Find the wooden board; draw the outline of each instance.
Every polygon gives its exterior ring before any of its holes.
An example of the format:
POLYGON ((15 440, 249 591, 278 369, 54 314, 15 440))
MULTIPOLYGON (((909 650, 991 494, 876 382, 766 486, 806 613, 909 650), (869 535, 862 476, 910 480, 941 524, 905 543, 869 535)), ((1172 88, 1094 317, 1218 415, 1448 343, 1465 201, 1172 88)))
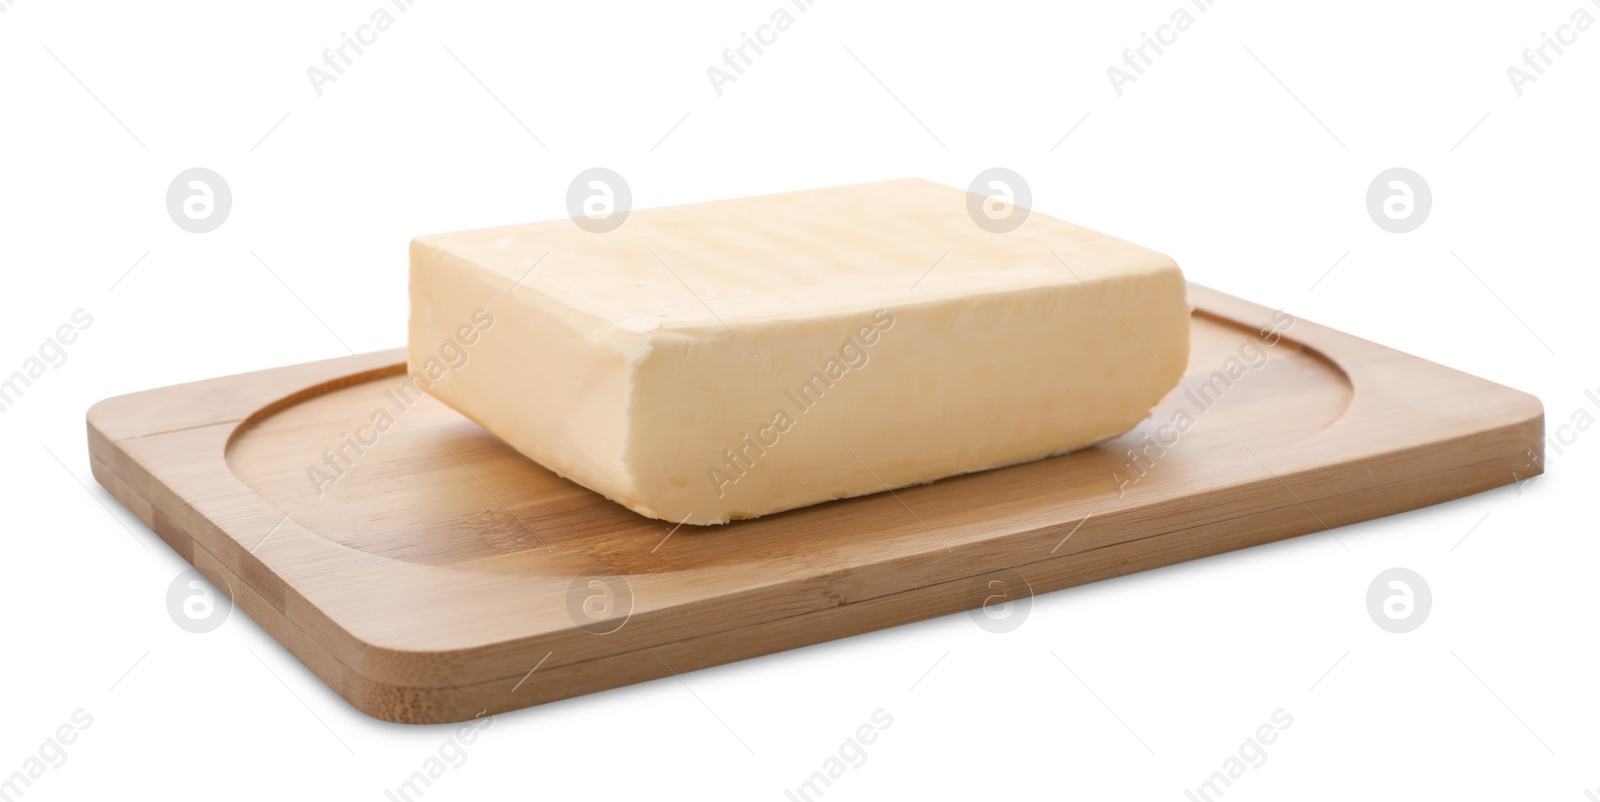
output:
POLYGON ((716 527, 673 526, 642 517, 545 470, 432 398, 402 410, 385 391, 401 383, 401 350, 335 359, 137 393, 103 401, 87 415, 93 472, 104 486, 353 706, 375 717, 404 723, 463 720, 978 607, 994 593, 1040 593, 1392 514, 1500 486, 1540 472, 1544 414, 1537 398, 1192 284, 1194 352, 1184 382, 1140 428, 1111 443, 1070 455, 716 527), (351 465, 319 494, 309 468, 328 469, 324 450, 342 447, 351 465), (1260 331, 1293 322, 1271 346, 1260 331))

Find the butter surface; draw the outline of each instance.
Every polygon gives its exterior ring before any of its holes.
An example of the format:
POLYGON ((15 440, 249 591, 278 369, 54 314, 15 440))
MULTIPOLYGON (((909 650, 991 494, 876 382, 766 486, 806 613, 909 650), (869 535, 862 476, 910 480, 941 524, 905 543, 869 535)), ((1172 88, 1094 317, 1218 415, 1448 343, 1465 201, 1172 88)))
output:
POLYGON ((692 524, 715 524, 1062 453, 1109 439, 1135 426, 1180 379, 1188 359, 1189 314, 1183 276, 1166 255, 1033 212, 1009 234, 990 233, 967 217, 967 192, 919 180, 903 180, 633 212, 619 229, 599 235, 562 220, 419 237, 411 245, 410 369, 426 373, 445 348, 462 363, 426 386, 429 392, 546 467, 649 517, 692 524), (473 328, 473 343, 459 341, 463 325, 473 328))

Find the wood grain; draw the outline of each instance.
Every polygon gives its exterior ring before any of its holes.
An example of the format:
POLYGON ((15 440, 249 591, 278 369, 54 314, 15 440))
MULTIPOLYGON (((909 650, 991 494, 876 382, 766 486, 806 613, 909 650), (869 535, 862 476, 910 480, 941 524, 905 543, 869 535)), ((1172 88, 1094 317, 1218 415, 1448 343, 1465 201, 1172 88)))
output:
POLYGON ((1075 454, 715 527, 674 527, 643 517, 554 475, 431 398, 402 409, 386 394, 403 372, 399 349, 147 391, 102 401, 88 415, 93 472, 105 487, 344 698, 371 716, 402 723, 462 720, 978 607, 998 583, 1012 593, 1040 593, 1378 517, 1482 491, 1537 474, 1542 460, 1543 412, 1534 397, 1305 321, 1294 321, 1273 346, 1260 333, 1285 321, 1283 314, 1191 284, 1194 350, 1184 382, 1142 426, 1115 441, 1075 454), (367 440, 337 480, 319 489, 307 475, 351 435, 367 440), (586 579, 595 578, 632 602, 596 619, 572 604, 596 595, 586 579), (360 434, 382 409, 394 422, 372 438, 360 434))

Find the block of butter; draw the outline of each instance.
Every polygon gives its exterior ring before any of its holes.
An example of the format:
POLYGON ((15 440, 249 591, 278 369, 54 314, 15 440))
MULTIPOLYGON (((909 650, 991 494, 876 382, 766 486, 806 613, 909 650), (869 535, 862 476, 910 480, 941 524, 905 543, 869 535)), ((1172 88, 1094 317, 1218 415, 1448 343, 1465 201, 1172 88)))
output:
POLYGON ((717 524, 1061 454, 1112 438, 1137 425, 1179 381, 1188 360, 1189 314, 1184 276, 1166 255, 1026 210, 1022 225, 1001 234, 979 223, 968 192, 920 180, 900 180, 632 212, 620 227, 600 234, 567 219, 420 237, 411 243, 409 370, 428 392, 547 468, 641 514, 677 523, 717 524))

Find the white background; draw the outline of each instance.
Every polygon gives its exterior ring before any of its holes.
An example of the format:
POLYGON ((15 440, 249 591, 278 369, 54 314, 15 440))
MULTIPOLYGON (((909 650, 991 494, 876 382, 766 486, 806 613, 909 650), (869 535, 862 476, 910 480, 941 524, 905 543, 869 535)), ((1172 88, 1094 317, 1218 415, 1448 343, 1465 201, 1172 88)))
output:
MULTIPOLYGON (((963 187, 984 167, 1009 166, 1031 183, 1035 208, 1172 254, 1194 280, 1539 395, 1554 435, 1600 386, 1595 350, 1598 28, 1585 32, 1518 97, 1505 70, 1590 0, 1481 4, 1219 0, 1119 97, 1105 73, 1181 0, 1088 4, 816 3, 719 97, 704 72, 780 2, 487 4, 419 0, 319 97, 305 71, 387 0, 274 3, 72 3, 0 0, 0 373, 15 370, 79 307, 95 318, 68 355, 0 416, 5 527, 0 573, 0 775, 17 770, 80 707, 94 723, 24 795, 27 800, 129 795, 381 799, 439 749, 453 729, 385 724, 354 711, 240 613, 205 636, 175 627, 164 604, 168 584, 186 565, 91 480, 82 417, 94 400, 146 388, 403 344, 407 240, 417 234, 563 216, 567 182, 592 165, 620 171, 641 207, 916 175, 963 187), (233 212, 215 233, 191 235, 169 220, 163 196, 174 175, 195 165, 215 169, 232 185, 233 212), (1435 196, 1430 219, 1411 234, 1387 234, 1368 217, 1364 194, 1377 172, 1400 165, 1422 173, 1435 196)), ((1595 494, 1600 434, 1566 430, 1571 443, 1544 480, 1338 531, 1348 551, 1326 533, 1043 596, 1019 630, 996 636, 963 614, 501 716, 425 797, 783 799, 880 707, 895 721, 823 799, 970 798, 1026 793, 1070 798, 1183 799, 1280 707, 1295 721, 1225 799, 1573 799, 1600 787, 1595 494), (1368 582, 1394 565, 1420 571, 1435 594, 1431 618, 1410 635, 1380 631, 1363 606, 1368 582)))

